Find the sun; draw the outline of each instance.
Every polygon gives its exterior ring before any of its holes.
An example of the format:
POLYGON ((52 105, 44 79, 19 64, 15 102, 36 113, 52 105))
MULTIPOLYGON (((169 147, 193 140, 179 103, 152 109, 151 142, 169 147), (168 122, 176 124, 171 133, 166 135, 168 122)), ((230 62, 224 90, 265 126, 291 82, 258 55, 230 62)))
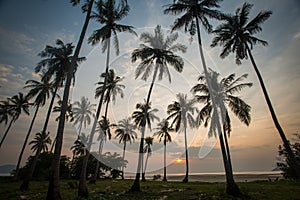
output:
POLYGON ((180 164, 184 162, 185 161, 179 158, 175 160, 176 165, 177 164, 180 164))

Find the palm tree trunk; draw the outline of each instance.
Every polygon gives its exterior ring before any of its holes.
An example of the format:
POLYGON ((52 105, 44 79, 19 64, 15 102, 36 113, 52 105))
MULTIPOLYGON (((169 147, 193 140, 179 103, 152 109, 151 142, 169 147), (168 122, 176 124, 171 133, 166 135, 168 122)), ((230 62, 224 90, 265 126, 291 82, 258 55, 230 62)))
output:
POLYGON ((17 164, 16 168, 16 172, 14 178, 16 180, 18 180, 19 170, 23 154, 27 144, 31 131, 35 121, 35 119, 37 115, 39 109, 39 105, 37 105, 36 110, 35 112, 32 120, 28 131, 20 153, 17 164))
POLYGON ((166 134, 164 137, 164 176, 162 181, 166 181, 165 182, 167 181, 166 172, 166 134))
POLYGON ((42 149, 43 148, 39 147, 36 152, 34 159, 30 168, 26 177, 23 181, 20 187, 21 192, 22 191, 24 190, 28 190, 29 188, 29 184, 33 176, 36 166, 39 156, 42 150, 42 149))
POLYGON ((14 118, 15 117, 13 117, 10 122, 8 127, 5 132, 3 137, 0 143, 0 149, 2 145, 10 129, 13 122, 14 120, 15 122, 14 118))
POLYGON ((49 106, 46 117, 44 125, 42 131, 42 133, 46 133, 48 125, 50 118, 51 112, 52 114, 52 109, 54 102, 59 86, 58 84, 56 87, 55 85, 55 89, 52 96, 49 106))
MULTIPOLYGON (((146 121, 146 115, 144 115, 143 119, 143 123, 141 129, 141 137, 139 149, 139 156, 138 160, 137 171, 136 175, 135 180, 130 190, 130 191, 134 192, 136 191, 140 191, 140 177, 141 167, 143 164, 143 152, 144 140, 146 121)), ((146 105, 149 105, 151 95, 155 81, 157 75, 158 69, 158 63, 155 64, 157 65, 155 69, 150 87, 148 93, 146 103, 146 105)), ((146 111, 147 113, 147 110, 146 111)))
POLYGON ((145 164, 144 171, 142 174, 142 181, 146 181, 145 175, 148 161, 149 156, 149 152, 148 151, 146 158, 145 164))
MULTIPOLYGON (((91 131, 87 145, 87 150, 86 155, 83 161, 82 171, 81 172, 78 190, 78 197, 88 198, 88 190, 86 184, 86 172, 87 164, 89 156, 89 151, 91 147, 95 131, 98 120, 101 110, 104 98, 104 94, 105 90, 103 90, 101 95, 97 110, 93 125, 91 131)), ((106 68, 105 73, 108 74, 109 68, 110 48, 110 38, 108 38, 107 51, 106 68)), ((103 88, 106 88, 107 80, 107 76, 105 76, 104 81, 103 88)))
MULTIPOLYGON (((213 94, 211 84, 209 78, 208 72, 204 56, 201 39, 200 31, 199 20, 197 16, 196 18, 196 22, 198 39, 198 43, 202 64, 204 71, 208 87, 209 92, 211 97, 213 109, 217 112, 217 108, 213 94)), ((230 171, 227 166, 228 166, 226 152, 224 154, 223 151, 225 148, 226 147, 222 148, 222 143, 224 147, 223 139, 222 142, 220 139, 220 144, 222 149, 223 159, 225 169, 226 173, 227 185, 226 192, 229 194, 236 196, 238 196, 240 193, 238 186, 237 186, 234 181, 233 174, 231 177, 232 172, 232 170, 230 175, 230 173, 227 173, 230 171)), ((216 120, 218 131, 219 137, 222 137, 222 129, 220 124, 219 117, 220 116, 216 115, 216 120)))
MULTIPOLYGON (((125 155, 126 145, 126 141, 124 141, 123 154, 123 162, 125 160, 125 155)), ((122 165, 122 178, 124 181, 124 165, 122 165)), ((123 163, 123 164, 124 164, 125 163, 123 163)))
POLYGON ((187 183, 188 181, 189 171, 188 152, 187 141, 186 124, 183 126, 185 126, 184 129, 185 145, 186 162, 186 174, 182 182, 187 183))
POLYGON ((300 179, 300 164, 298 163, 288 141, 282 128, 278 120, 274 109, 269 96, 262 77, 258 68, 256 64, 250 49, 247 44, 246 48, 251 61, 257 76, 264 95, 266 101, 273 120, 275 126, 282 140, 288 154, 289 158, 291 162, 291 167, 295 172, 297 176, 297 179, 300 179))
POLYGON ((229 167, 231 171, 233 171, 232 168, 231 155, 229 146, 226 132, 225 128, 223 125, 224 140, 226 148, 227 158, 228 156, 228 166, 229 164, 228 168, 229 167))
POLYGON ((71 65, 69 67, 67 74, 67 80, 66 80, 64 92, 62 104, 62 108, 58 127, 57 136, 57 140, 56 142, 54 156, 52 162, 50 179, 48 189, 47 196, 46 200, 58 200, 62 199, 60 194, 59 177, 60 158, 62 145, 63 136, 65 121, 65 116, 68 104, 70 87, 75 67, 85 35, 89 22, 94 0, 90 0, 85 20, 80 36, 80 37, 75 50, 74 55, 71 61, 71 65))

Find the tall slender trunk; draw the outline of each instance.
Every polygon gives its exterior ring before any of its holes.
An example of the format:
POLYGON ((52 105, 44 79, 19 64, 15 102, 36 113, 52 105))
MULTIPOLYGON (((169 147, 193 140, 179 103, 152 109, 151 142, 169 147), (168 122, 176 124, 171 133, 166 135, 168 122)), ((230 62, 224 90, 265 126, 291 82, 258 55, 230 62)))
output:
POLYGON ((277 130, 282 140, 288 154, 291 164, 292 169, 296 172, 297 178, 298 179, 300 179, 300 163, 298 163, 288 141, 282 128, 278 120, 274 109, 269 96, 267 90, 265 86, 264 81, 256 64, 250 49, 247 44, 246 48, 251 61, 257 76, 259 80, 260 85, 262 89, 264 96, 268 106, 268 108, 271 114, 272 119, 277 130))
MULTIPOLYGON (((123 154, 123 161, 125 161, 125 156, 126 145, 126 141, 124 141, 123 154)), ((122 178, 124 181, 124 163, 126 162, 124 162, 122 166, 122 178)))
POLYGON ((228 141, 226 131, 224 126, 223 125, 224 140, 226 148, 226 151, 228 159, 228 166, 229 164, 228 168, 229 167, 231 171, 233 171, 232 168, 231 155, 228 141))
POLYGON ((187 126, 185 123, 184 127, 185 125, 184 130, 185 146, 186 163, 186 174, 183 180, 181 181, 185 183, 189 182, 188 181, 189 171, 189 166, 188 151, 187 141, 187 137, 186 128, 187 130, 186 126, 187 126))
POLYGON ((146 158, 145 164, 144 171, 142 174, 142 181, 146 181, 145 175, 147 166, 148 160, 150 154, 148 151, 146 158))
POLYGON ((48 109, 44 125, 42 131, 42 133, 46 133, 48 125, 50 118, 51 112, 52 114, 52 109, 54 102, 59 86, 58 84, 56 87, 55 85, 55 89, 52 95, 52 96, 48 109))
POLYGON ((9 125, 6 130, 2 139, 0 143, 0 149, 2 145, 10 129, 12 124, 15 120, 15 118, 13 117, 10 122, 9 125))
MULTIPOLYGON (((90 153, 89 153, 92 143, 96 127, 101 110, 104 98, 104 94, 105 90, 103 90, 101 95, 97 110, 93 125, 91 131, 87 145, 87 147, 86 156, 84 157, 83 164, 81 172, 79 184, 78 189, 78 197, 88 198, 88 189, 86 185, 86 174, 87 164, 90 153)), ((106 63, 106 68, 105 73, 108 74, 109 69, 110 49, 110 38, 108 38, 107 56, 106 63)), ((107 76, 105 76, 104 81, 103 88, 106 88, 107 80, 107 76)))
POLYGON ((19 156, 16 168, 16 172, 14 178, 16 180, 18 180, 19 176, 18 178, 20 166, 22 159, 23 154, 27 144, 31 131, 33 126, 39 109, 39 105, 37 105, 34 115, 32 120, 28 131, 24 142, 19 156))
POLYGON ((32 179, 36 166, 39 156, 42 150, 42 149, 41 145, 37 150, 35 155, 31 166, 27 174, 20 187, 20 190, 28 190, 29 188, 29 184, 31 179, 32 179))
POLYGON ((80 37, 75 50, 74 55, 71 61, 71 64, 68 69, 63 98, 62 104, 62 108, 59 121, 57 133, 57 141, 55 146, 55 150, 52 162, 50 179, 48 189, 46 200, 58 200, 62 199, 60 194, 59 177, 60 158, 62 145, 64 127, 65 123, 65 116, 67 108, 67 104, 69 99, 69 95, 70 87, 75 67, 80 51, 85 35, 89 22, 94 0, 90 0, 88 7, 86 16, 84 24, 81 32, 80 37))
POLYGON ((164 176, 162 181, 166 181, 165 182, 167 181, 166 172, 166 134, 164 137, 164 176))
MULTIPOLYGON (((213 109, 217 112, 217 108, 214 97, 213 96, 213 90, 210 82, 207 68, 204 56, 201 38, 200 31, 199 21, 198 17, 194 17, 196 18, 196 22, 198 39, 199 50, 202 63, 208 87, 209 92, 211 97, 213 109)), ((227 193, 232 195, 236 196, 240 195, 240 191, 237 185, 236 185, 232 175, 232 182, 231 180, 230 182, 231 177, 230 170, 227 170, 227 163, 226 165, 227 161, 226 151, 224 155, 223 153, 223 162, 226 162, 224 164, 226 175, 226 179, 229 180, 228 182, 227 180, 226 189, 227 193), (225 155, 226 157, 225 159, 224 157, 225 155)), ((219 117, 220 116, 216 115, 216 120, 219 137, 222 137, 220 136, 222 133, 222 129, 220 124, 219 117)))
MULTIPOLYGON (((130 190, 130 191, 134 192, 136 191, 140 191, 140 177, 141 167, 143 164, 142 160, 143 154, 144 139, 146 122, 146 114, 144 114, 141 130, 141 137, 139 149, 139 155, 137 169, 135 180, 130 190)), ((150 105, 149 104, 151 95, 155 81, 157 75, 158 69, 158 63, 156 63, 156 67, 154 72, 152 80, 148 93, 146 102, 146 106, 150 105)), ((146 112, 147 114, 147 109, 146 112)))

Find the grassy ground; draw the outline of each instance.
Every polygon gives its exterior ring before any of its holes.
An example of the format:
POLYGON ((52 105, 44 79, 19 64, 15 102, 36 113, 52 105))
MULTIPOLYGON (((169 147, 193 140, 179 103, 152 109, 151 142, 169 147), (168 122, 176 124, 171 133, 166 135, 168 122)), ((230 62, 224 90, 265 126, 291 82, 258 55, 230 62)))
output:
MULTIPOLYGON (((102 200, 111 199, 143 200, 146 199, 151 200, 175 200, 184 199, 188 200, 197 199, 234 199, 234 198, 225 194, 225 183, 209 183, 193 182, 186 184, 179 182, 170 182, 164 183, 160 181, 153 181, 141 182, 141 187, 143 192, 133 193, 127 193, 128 190, 133 182, 132 180, 100 180, 95 184, 88 184, 89 190, 89 199, 98 199, 102 200)), ((263 181, 239 183, 238 184, 243 194, 243 196, 237 199, 268 199, 293 200, 300 199, 300 183, 298 182, 286 181, 282 180, 277 182, 271 182, 263 181)), ((19 191, 20 182, 13 182, 5 178, 0 178, 0 199, 45 199, 48 183, 47 181, 32 182, 30 185, 31 190, 24 192, 19 191)), ((70 200, 78 199, 77 197, 77 181, 69 180, 61 181, 61 192, 63 199, 70 200)))

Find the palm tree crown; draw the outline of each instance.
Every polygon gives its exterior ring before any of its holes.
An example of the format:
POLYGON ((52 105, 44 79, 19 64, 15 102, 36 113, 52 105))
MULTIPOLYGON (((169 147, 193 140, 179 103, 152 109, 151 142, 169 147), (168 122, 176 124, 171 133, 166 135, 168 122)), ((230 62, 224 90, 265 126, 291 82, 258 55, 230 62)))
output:
POLYGON ((169 121, 167 119, 163 119, 160 123, 157 124, 157 128, 155 129, 158 131, 153 134, 159 138, 159 142, 161 142, 163 140, 165 146, 167 142, 171 142, 172 140, 171 135, 168 133, 174 131, 174 130, 170 125, 169 121))
MULTIPOLYGON (((250 112, 252 108, 239 97, 234 95, 247 87, 251 87, 253 83, 240 83, 249 75, 245 74, 235 79, 235 74, 231 74, 228 76, 218 81, 219 74, 211 70, 209 77, 212 85, 214 98, 216 101, 217 106, 221 109, 222 117, 224 117, 223 122, 224 129, 225 129, 229 135, 231 131, 231 121, 226 107, 228 106, 233 113, 237 116, 239 120, 248 126, 251 121, 250 112)), ((191 90, 195 95, 195 98, 201 103, 205 103, 205 105, 198 114, 197 119, 198 126, 204 121, 204 126, 207 126, 210 120, 213 109, 210 95, 208 91, 208 87, 204 76, 201 76, 197 79, 201 82, 194 86, 191 90)), ((211 125, 216 124, 212 122, 211 125)))
POLYGON ((237 9, 235 15, 227 14, 223 14, 222 18, 225 22, 218 26, 213 32, 217 36, 213 40, 211 46, 214 47, 218 45, 223 46, 223 49, 220 55, 223 58, 227 56, 231 53, 236 53, 236 63, 241 65, 241 60, 249 58, 247 51, 251 49, 252 50, 254 45, 258 43, 264 45, 269 44, 265 41, 252 36, 262 31, 261 24, 267 20, 271 16, 272 12, 270 11, 262 11, 253 19, 249 22, 249 17, 250 11, 253 5, 248 3, 244 3, 242 7, 237 9))
POLYGON ((137 79, 140 75, 143 80, 147 80, 154 68, 158 68, 159 72, 159 80, 163 79, 163 75, 167 76, 171 83, 171 78, 169 70, 167 66, 168 64, 174 67, 175 71, 181 72, 183 68, 184 63, 182 58, 174 54, 173 52, 181 51, 181 52, 185 53, 187 48, 183 45, 179 43, 173 44, 178 38, 178 34, 171 34, 165 38, 162 31, 159 25, 154 29, 154 35, 149 33, 142 33, 140 38, 145 44, 141 44, 139 48, 134 50, 132 54, 132 62, 136 62, 139 59, 141 59, 141 63, 138 66, 135 73, 137 79))
POLYGON ((41 132, 37 133, 36 134, 34 138, 34 140, 33 140, 28 144, 31 145, 32 145, 31 150, 33 150, 35 152, 39 150, 41 152, 47 152, 48 150, 48 146, 46 145, 50 144, 49 145, 51 144, 51 140, 49 134, 50 136, 50 132, 47 133, 43 132, 39 133, 41 132))
POLYGON ((140 103, 136 104, 136 108, 137 110, 133 112, 132 117, 136 125, 140 128, 145 127, 146 125, 146 123, 151 131, 151 121, 158 120, 159 122, 159 118, 154 114, 159 111, 157 110, 159 109, 151 109, 151 101, 147 106, 145 102, 144 104, 140 103), (146 119, 144 122, 144 116, 146 114, 146 119))
POLYGON ((132 124, 131 119, 132 118, 127 118, 120 120, 117 125, 117 129, 115 130, 116 136, 116 138, 119 138, 119 143, 131 142, 135 140, 136 137, 137 139, 137 133, 135 132, 136 126, 137 125, 132 124))
POLYGON ((179 0, 175 2, 176 3, 166 5, 167 8, 164 11, 165 14, 169 14, 178 15, 182 13, 183 13, 183 15, 176 19, 176 20, 173 25, 172 30, 178 30, 184 27, 185 32, 189 32, 192 36, 196 34, 196 30, 197 26, 196 21, 200 20, 205 30, 209 31, 208 32, 212 31, 212 26, 209 22, 207 18, 207 17, 212 18, 219 18, 220 16, 220 12, 216 10, 212 9, 213 8, 220 8, 219 3, 223 0, 179 0))
POLYGON ((102 28, 95 30, 89 38, 88 41, 94 45, 100 42, 102 43, 102 50, 104 53, 108 46, 108 41, 107 39, 111 38, 112 35, 113 37, 113 41, 117 56, 119 53, 119 43, 117 35, 117 32, 128 32, 132 34, 137 35, 132 26, 117 24, 116 22, 121 20, 128 14, 129 10, 129 5, 127 4, 121 3, 121 6, 117 6, 115 0, 109 0, 107 1, 98 1, 96 5, 97 9, 97 12, 93 12, 92 18, 94 18, 101 24, 105 24, 102 28))

